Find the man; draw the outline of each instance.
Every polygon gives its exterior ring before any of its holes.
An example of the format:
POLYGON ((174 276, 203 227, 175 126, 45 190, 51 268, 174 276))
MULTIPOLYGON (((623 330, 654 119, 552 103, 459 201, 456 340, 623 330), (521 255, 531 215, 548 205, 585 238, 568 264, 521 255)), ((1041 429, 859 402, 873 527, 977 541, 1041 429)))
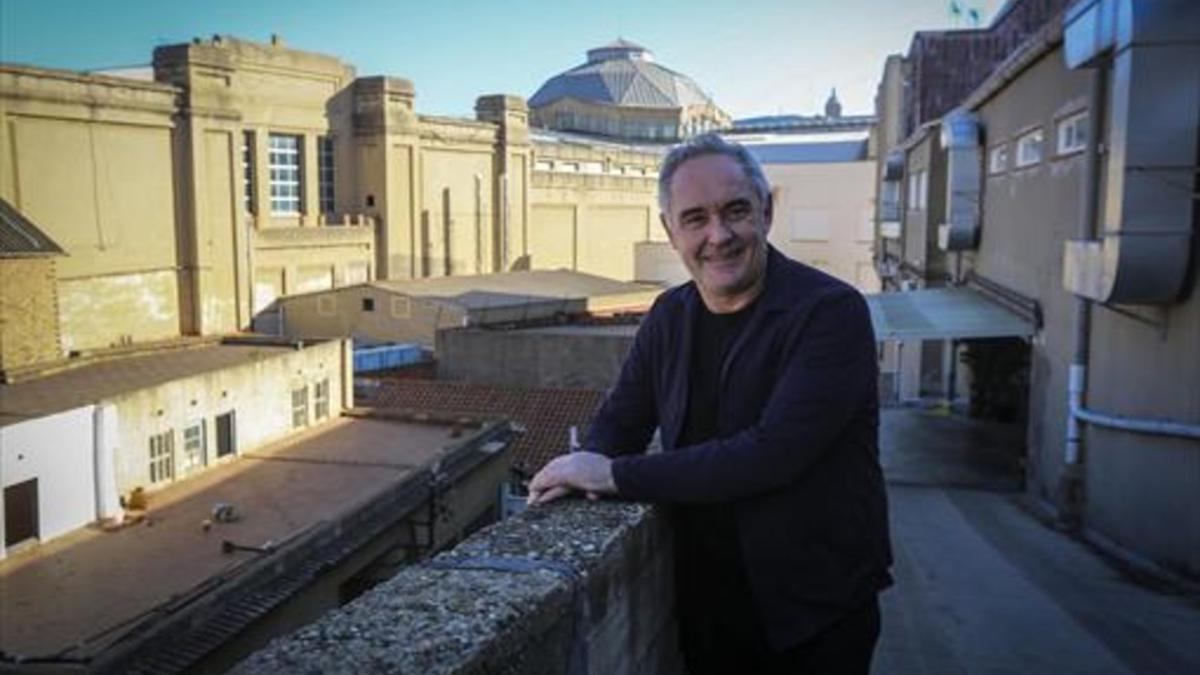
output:
POLYGON ((530 504, 544 504, 574 491, 670 504, 676 525, 677 600, 684 657, 690 673, 866 673, 879 631, 878 592, 891 583, 885 492, 877 455, 877 370, 874 337, 863 297, 850 286, 783 256, 766 242, 773 214, 769 186, 757 162, 744 148, 708 133, 676 147, 663 162, 659 185, 660 220, 693 281, 662 294, 642 323, 617 382, 596 417, 584 450, 554 459, 530 483, 530 504), (661 429, 662 453, 643 454, 655 428, 661 429))

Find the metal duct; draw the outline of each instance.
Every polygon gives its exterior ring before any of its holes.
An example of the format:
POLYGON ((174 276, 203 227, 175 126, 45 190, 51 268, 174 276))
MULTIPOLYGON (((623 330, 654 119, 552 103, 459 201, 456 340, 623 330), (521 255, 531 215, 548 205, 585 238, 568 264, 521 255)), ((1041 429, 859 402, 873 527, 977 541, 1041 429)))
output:
POLYGON ((1064 287, 1072 293, 1102 302, 1160 304, 1174 303, 1182 294, 1190 258, 1196 205, 1197 151, 1200 146, 1200 3, 1193 0, 1079 0, 1065 13, 1064 52, 1068 68, 1105 68, 1111 71, 1105 139, 1108 167, 1101 193, 1104 214, 1099 239, 1067 241, 1064 252, 1064 287))
POLYGON ((941 249, 949 251, 960 251, 976 248, 979 239, 980 219, 980 204, 982 184, 980 134, 978 117, 960 107, 946 114, 941 121, 941 134, 940 141, 947 154, 946 195, 945 222, 939 226, 938 243, 941 249))

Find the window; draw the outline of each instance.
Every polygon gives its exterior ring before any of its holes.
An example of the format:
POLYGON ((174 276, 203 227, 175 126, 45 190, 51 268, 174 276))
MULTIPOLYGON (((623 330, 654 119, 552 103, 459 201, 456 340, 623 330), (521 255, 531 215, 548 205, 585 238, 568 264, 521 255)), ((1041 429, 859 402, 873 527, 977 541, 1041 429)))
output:
POLYGON ((1088 126, 1089 117, 1087 112, 1082 112, 1060 120, 1057 125, 1057 155, 1066 155, 1084 151, 1087 142, 1088 126))
POLYGON ((291 397, 292 403, 292 428, 301 428, 308 425, 308 390, 307 386, 303 386, 292 391, 291 397))
POLYGON ((314 384, 314 416, 316 420, 323 420, 329 417, 329 380, 325 379, 314 384))
POLYGON ((924 210, 926 206, 927 178, 927 172, 923 170, 912 172, 909 177, 909 185, 908 210, 924 210))
POLYGON ((294 135, 271 134, 268 138, 271 212, 276 215, 293 215, 301 212, 301 137, 294 135))
POLYGON ((318 189, 320 204, 320 212, 325 213, 332 213, 334 209, 334 165, 333 138, 329 136, 319 136, 318 141, 318 189))
POLYGON ((180 473, 184 475, 205 465, 206 461, 205 426, 202 419, 185 428, 183 432, 183 453, 181 460, 180 473))
POLYGON ((406 319, 411 317, 411 299, 408 297, 393 297, 391 300, 391 315, 396 318, 406 319))
POLYGON ((362 299, 361 306, 363 312, 374 312, 375 308, 375 303, 374 298, 367 297, 362 299))
POLYGON ((1006 143, 1002 143, 992 148, 989 155, 989 174, 995 174, 1002 173, 1007 170, 1008 162, 1008 147, 1006 143))
POLYGON ((149 447, 149 476, 151 484, 171 480, 175 478, 174 455, 174 440, 173 429, 150 437, 149 447))
POLYGON ((244 131, 242 137, 243 186, 244 195, 244 209, 246 213, 254 214, 254 131, 244 131))
POLYGON ((1043 132, 1039 127, 1024 134, 1017 139, 1016 154, 1016 167, 1019 168, 1030 166, 1039 163, 1042 159, 1043 132))

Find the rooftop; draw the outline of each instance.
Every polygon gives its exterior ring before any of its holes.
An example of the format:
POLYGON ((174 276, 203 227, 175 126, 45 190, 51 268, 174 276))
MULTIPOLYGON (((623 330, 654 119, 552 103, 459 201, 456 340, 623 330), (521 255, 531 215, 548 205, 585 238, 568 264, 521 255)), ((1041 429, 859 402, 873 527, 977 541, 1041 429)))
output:
POLYGON ((93 361, 76 366, 68 362, 63 364, 66 369, 11 384, 0 384, 0 427, 98 402, 113 397, 187 377, 272 358, 299 349, 296 345, 263 340, 246 343, 180 342, 164 345, 149 352, 93 361))
POLYGON ((746 148, 763 164, 792 164, 853 162, 866 160, 868 155, 868 142, 864 140, 813 142, 768 143, 746 144, 746 148))
POLYGON ((326 527, 397 487, 460 443, 449 427, 404 423, 388 420, 339 418, 310 431, 298 440, 275 444, 153 494, 145 522, 109 533, 88 527, 0 562, 0 581, 5 591, 0 605, 0 622, 4 627, 0 650, 8 654, 77 657, 94 654, 116 641, 132 622, 153 612, 168 613, 190 596, 237 577, 261 555, 251 552, 222 553, 222 540, 258 547, 270 541, 281 549, 322 525, 326 527), (217 502, 234 504, 243 517, 234 523, 215 523, 209 531, 200 526, 217 502))
POLYGON ((464 382, 421 380, 388 380, 380 389, 373 401, 379 408, 402 408, 508 417, 526 430, 512 445, 514 467, 531 475, 552 458, 568 450, 569 444, 569 430, 571 426, 578 426, 580 442, 585 436, 586 430, 604 397, 604 392, 592 390, 530 389, 484 385, 464 382))
POLYGON ((6 200, 0 198, 0 258, 15 257, 36 257, 65 254, 64 250, 39 228, 6 200))
POLYGON ((589 300, 587 308, 593 311, 625 306, 648 306, 663 289, 657 285, 618 281, 608 278, 564 269, 509 272, 479 275, 436 277, 408 281, 394 280, 372 282, 374 286, 412 296, 448 301, 468 309, 474 309, 525 304, 532 301, 571 299, 589 300))
POLYGON ((543 107, 562 99, 570 98, 602 105, 647 108, 678 108, 696 105, 716 105, 691 78, 654 62, 651 52, 643 47, 623 40, 588 51, 587 62, 547 80, 529 100, 530 107, 543 107))

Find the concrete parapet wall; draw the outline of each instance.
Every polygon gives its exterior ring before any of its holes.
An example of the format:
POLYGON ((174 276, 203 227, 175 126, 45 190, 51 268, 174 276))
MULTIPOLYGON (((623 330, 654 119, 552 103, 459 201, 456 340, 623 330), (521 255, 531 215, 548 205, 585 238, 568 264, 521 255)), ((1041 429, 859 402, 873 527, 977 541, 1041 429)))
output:
POLYGON ((459 329, 438 331, 435 351, 438 359, 438 376, 442 379, 531 388, 567 388, 604 390, 613 386, 632 343, 637 326, 617 326, 579 330, 569 327, 505 331, 481 329, 459 329))
POLYGON ((406 569, 357 600, 292 635, 277 640, 241 663, 232 673, 555 673, 682 673, 676 638, 670 534, 663 515, 652 507, 616 502, 566 501, 531 510, 476 533, 454 549, 430 561, 406 569))

